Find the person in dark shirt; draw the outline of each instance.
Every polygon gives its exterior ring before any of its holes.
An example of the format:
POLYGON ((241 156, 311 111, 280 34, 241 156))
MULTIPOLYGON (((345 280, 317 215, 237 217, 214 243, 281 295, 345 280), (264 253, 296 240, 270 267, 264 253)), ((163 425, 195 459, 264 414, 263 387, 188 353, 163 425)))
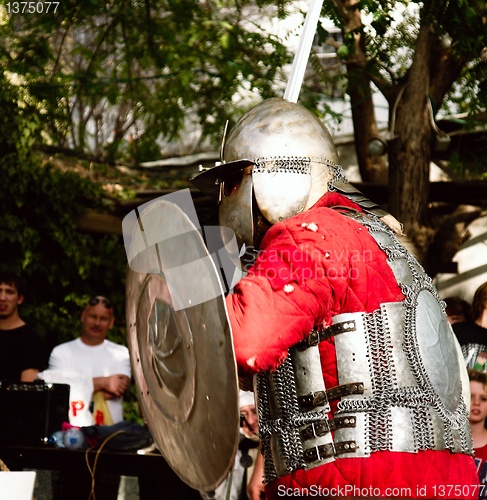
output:
POLYGON ((10 271, 2 271, 0 275, 0 381, 13 382, 33 382, 37 374, 44 369, 45 365, 44 349, 40 338, 36 332, 21 319, 18 308, 24 302, 24 291, 20 277, 10 271))
POLYGON ((468 368, 480 371, 487 371, 487 281, 479 286, 474 295, 471 312, 473 320, 454 323, 452 327, 461 347, 468 368))

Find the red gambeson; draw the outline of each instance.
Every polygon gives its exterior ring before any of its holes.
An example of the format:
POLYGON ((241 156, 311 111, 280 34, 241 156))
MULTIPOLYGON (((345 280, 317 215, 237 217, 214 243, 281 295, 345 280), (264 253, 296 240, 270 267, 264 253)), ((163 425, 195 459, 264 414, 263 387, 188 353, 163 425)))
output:
MULTIPOLYGON (((386 256, 364 226, 340 213, 339 207, 348 207, 361 211, 360 207, 338 193, 326 193, 311 209, 275 225, 269 230, 261 245, 259 255, 247 276, 240 281, 227 299, 228 310, 234 338, 235 351, 240 375, 245 376, 276 368, 286 357, 288 349, 306 337, 313 327, 320 325, 329 326, 333 316, 342 313, 364 312, 369 313, 378 309, 382 303, 403 301, 404 297, 388 264, 386 256)), ((328 493, 333 496, 427 498, 476 498, 475 486, 478 482, 472 457, 464 454, 429 450, 415 453, 382 451, 376 451, 366 458, 338 458, 333 462, 307 470, 300 470, 276 480, 267 487, 266 493, 273 498, 296 495, 298 491, 312 495, 328 493)), ((326 388, 338 386, 337 368, 334 341, 330 339, 320 343, 321 364, 326 388)))

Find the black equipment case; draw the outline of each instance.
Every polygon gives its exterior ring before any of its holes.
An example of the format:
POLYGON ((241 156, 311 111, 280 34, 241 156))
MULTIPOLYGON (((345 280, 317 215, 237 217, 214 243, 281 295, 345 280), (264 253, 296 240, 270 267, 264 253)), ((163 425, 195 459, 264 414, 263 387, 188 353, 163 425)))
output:
POLYGON ((50 384, 42 382, 24 383, 10 383, 0 382, 0 444, 11 444, 38 445, 47 443, 50 437, 55 431, 60 430, 63 422, 68 422, 69 400, 69 385, 63 384, 50 384))

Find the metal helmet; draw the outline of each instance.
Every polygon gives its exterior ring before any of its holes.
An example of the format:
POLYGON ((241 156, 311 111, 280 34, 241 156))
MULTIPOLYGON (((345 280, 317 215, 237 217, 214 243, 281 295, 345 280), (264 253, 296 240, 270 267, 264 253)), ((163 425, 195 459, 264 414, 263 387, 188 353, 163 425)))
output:
POLYGON ((264 101, 247 112, 231 130, 223 149, 223 163, 207 173, 206 183, 209 179, 208 175, 213 170, 213 180, 217 175, 220 186, 220 203, 219 212, 220 224, 234 229, 238 240, 249 245, 255 245, 257 211, 271 225, 297 214, 311 207, 326 192, 330 181, 342 178, 341 167, 337 166, 338 155, 330 133, 317 117, 301 105, 279 98, 272 98, 264 101))

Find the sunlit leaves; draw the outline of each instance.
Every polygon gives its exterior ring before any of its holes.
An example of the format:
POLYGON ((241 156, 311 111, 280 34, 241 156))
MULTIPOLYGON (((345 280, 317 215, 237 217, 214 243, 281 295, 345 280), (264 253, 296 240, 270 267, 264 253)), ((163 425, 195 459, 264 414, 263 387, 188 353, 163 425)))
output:
MULTIPOLYGON (((0 199, 0 242, 1 254, 0 267, 24 274, 27 282, 27 299, 22 311, 23 317, 40 331, 48 347, 78 335, 80 305, 90 294, 107 293, 117 305, 119 315, 123 309, 124 297, 124 272, 126 261, 122 243, 118 237, 110 235, 94 236, 78 231, 75 220, 89 208, 103 208, 103 192, 97 185, 73 173, 63 172, 49 164, 41 165, 39 157, 32 153, 31 136, 35 135, 39 124, 17 104, 18 92, 0 73, 0 106, 4 112, 0 117, 0 149, 7 153, 0 157, 3 190, 0 199)), ((113 335, 123 343, 123 330, 117 328, 113 335)))
POLYGON ((182 133, 185 115, 201 116, 201 139, 219 138, 223 114, 227 114, 235 93, 248 86, 268 97, 280 69, 288 59, 285 49, 261 24, 263 9, 267 9, 266 15, 282 15, 286 9, 283 1, 277 6, 268 0, 262 1, 259 8, 252 2, 183 1, 161 0, 107 2, 99 0, 81 1, 72 0, 64 3, 57 14, 42 21, 31 18, 21 30, 7 33, 4 45, 9 64, 16 61, 15 71, 23 77, 28 93, 42 112, 46 123, 44 134, 55 144, 86 150, 111 160, 122 158, 132 161, 153 160, 163 155, 160 145, 182 133), (123 146, 129 137, 135 147, 127 149, 123 146), (137 155, 131 158, 122 156, 135 151, 137 155), (45 46, 35 44, 39 39, 45 46))

